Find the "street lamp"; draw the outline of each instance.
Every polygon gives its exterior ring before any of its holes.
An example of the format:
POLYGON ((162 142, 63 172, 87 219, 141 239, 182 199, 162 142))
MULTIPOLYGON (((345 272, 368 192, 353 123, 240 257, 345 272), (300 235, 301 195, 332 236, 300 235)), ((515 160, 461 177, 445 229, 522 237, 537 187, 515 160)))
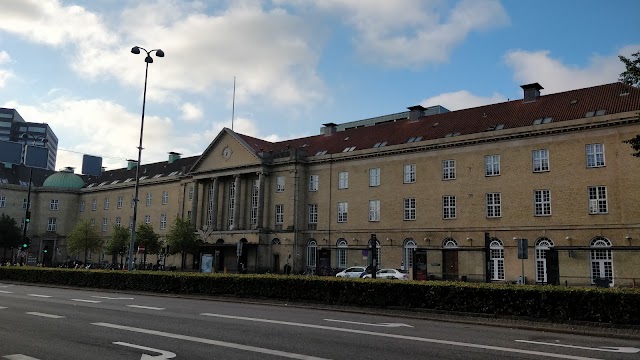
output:
MULTIPOLYGON (((27 200, 23 225, 22 243, 21 250, 25 252, 29 245, 26 237, 27 231, 27 227, 30 223, 30 198, 32 183, 33 167, 30 167, 28 189, 27 200)), ((25 152, 24 156, 23 163, 26 167, 27 144, 27 140, 29 139, 33 140, 33 144, 35 145, 36 141, 40 141, 44 146, 49 140, 41 136, 37 136, 27 133, 23 133, 20 137, 25 140, 25 152)), ((23 257, 21 255, 21 263, 23 257)))
POLYGON ((150 54, 155 53, 157 57, 164 57, 164 52, 160 49, 155 49, 148 51, 140 46, 135 46, 131 49, 131 53, 136 54, 140 54, 140 50, 143 50, 147 55, 145 59, 146 66, 145 71, 145 75, 143 97, 141 123, 138 152, 138 158, 136 168, 136 174, 134 196, 133 200, 134 202, 134 208, 131 229, 131 237, 129 251, 128 269, 129 271, 133 270, 133 266, 134 264, 133 259, 135 239, 135 234, 137 214, 139 187, 139 171, 141 164, 141 158, 144 122, 146 99, 147 80, 148 74, 148 65, 154 61, 150 54))

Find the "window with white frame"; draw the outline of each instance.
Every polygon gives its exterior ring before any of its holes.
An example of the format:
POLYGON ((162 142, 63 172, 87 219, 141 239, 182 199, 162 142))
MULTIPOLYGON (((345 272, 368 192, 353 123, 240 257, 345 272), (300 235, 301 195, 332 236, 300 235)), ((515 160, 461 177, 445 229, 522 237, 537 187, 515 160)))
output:
POLYGON ((495 176, 500 175, 500 156, 498 155, 487 155, 489 156, 485 156, 485 176, 495 176))
POLYGON ((416 199, 414 198, 405 198, 404 200, 403 198, 404 206, 404 218, 403 218, 405 221, 410 220, 416 220, 416 199))
POLYGON ((494 218, 501 217, 501 193, 487 193, 486 196, 487 217, 494 218))
POLYGON ((255 225, 257 224, 258 216, 258 211, 259 189, 259 180, 253 180, 252 182, 251 199, 250 222, 251 225, 255 225))
POLYGON ((47 231, 53 232, 57 230, 57 219, 55 218, 48 218, 48 222, 47 231))
POLYGON ((115 225, 119 227, 121 226, 121 217, 116 217, 115 221, 115 225))
POLYGON ((448 249, 454 249, 458 248, 458 244, 455 239, 451 238, 446 238, 443 242, 443 248, 448 249))
POLYGON ((445 180, 452 180, 456 178, 456 164, 455 160, 443 160, 442 163, 442 179, 445 180))
POLYGON ((534 190, 534 212, 535 216, 547 216, 551 215, 551 209, 550 190, 545 189, 543 190, 534 190))
POLYGON ((314 240, 310 240, 307 245, 307 254, 306 261, 307 259, 306 265, 307 267, 316 268, 316 264, 317 242, 314 240))
POLYGON ((229 185, 228 209, 228 226, 231 227, 234 225, 235 199, 235 181, 231 181, 229 185))
MULTIPOLYGON (((53 199, 51 200, 50 201, 50 210, 55 211, 57 211, 59 207, 58 208, 59 203, 58 199, 53 199)), ((5 206, 0 206, 0 207, 4 207, 5 206)), ((1 202, 1 198, 0 200, 1 202)))
POLYGON ((607 279, 610 281, 610 285, 613 285, 613 262, 611 248, 611 242, 607 239, 603 237, 597 237, 592 240, 590 245, 592 249, 590 252, 591 272, 591 284, 595 284, 596 280, 601 279, 607 279))
POLYGON ((318 205, 316 204, 308 204, 308 223, 311 224, 317 224, 318 222, 318 205))
POLYGON ((151 216, 149 215, 145 215, 145 219, 144 221, 146 225, 147 223, 147 225, 151 223, 151 216))
POLYGON ((275 220, 276 224, 283 224, 284 220, 284 205, 282 204, 279 204, 275 205, 275 220))
POLYGON ((314 192, 318 191, 319 183, 319 176, 317 175, 310 175, 309 178, 309 191, 314 192))
POLYGON ((104 201, 104 210, 108 210, 109 208, 109 198, 105 198, 104 201))
POLYGON ((193 200, 194 191, 194 187, 192 184, 189 189, 189 193, 188 198, 189 196, 189 200, 193 200))
POLYGON ((346 268, 347 266, 347 242, 344 238, 340 238, 337 243, 336 266, 339 268, 346 268))
POLYGON ((369 186, 371 187, 375 187, 380 186, 380 168, 372 168, 370 169, 369 170, 369 186))
POLYGON ((163 191, 162 196, 162 205, 164 205, 168 204, 168 193, 167 191, 163 191))
POLYGON ((604 144, 586 144, 586 153, 587 167, 590 168, 601 167, 605 166, 605 161, 604 144))
POLYGON ((589 202, 589 214, 604 214, 608 213, 607 192, 606 186, 588 186, 589 202))
POLYGON ((96 211, 97 209, 97 199, 93 199, 92 202, 92 211, 96 211))
POLYGON ((405 184, 410 183, 415 183, 416 181, 416 165, 414 164, 408 164, 404 165, 404 174, 403 181, 405 184))
POLYGON ((213 221, 213 212, 215 200, 214 197, 214 184, 210 182, 209 188, 209 192, 207 210, 206 226, 211 228, 213 221))
POLYGON ((450 195, 446 195, 444 196, 443 197, 443 219, 455 219, 456 217, 456 196, 450 195))
POLYGON ((537 150, 533 150, 532 155, 533 168, 533 172, 545 172, 549 171, 549 153, 547 149, 539 149, 537 150))
POLYGON ((491 280, 495 280, 497 281, 505 279, 504 264, 504 247, 501 241, 497 239, 493 239, 490 243, 490 270, 491 280))
POLYGON ((123 207, 123 196, 121 195, 117 197, 117 208, 120 209, 123 207))
POLYGON ((166 229, 167 221, 167 215, 163 213, 161 214, 160 225, 160 229, 166 229))
POLYGON ((339 202, 338 204, 338 208, 337 221, 340 223, 345 223, 347 222, 348 208, 348 203, 346 202, 339 202))
POLYGON ((276 179, 276 192, 284 192, 285 190, 285 177, 283 176, 278 176, 276 179))
MULTIPOLYGON (((22 209, 27 209, 27 200, 28 199, 24 198, 23 199, 22 209)), ((81 201, 83 205, 82 211, 84 211, 84 200, 81 201)))
POLYGON ((380 200, 370 200, 369 203, 369 221, 380 221, 380 200))
MULTIPOLYGON (((85 202, 86 201, 82 200, 80 202, 80 207, 79 211, 82 212, 86 211, 85 210, 85 202)), ((26 210, 26 204, 25 202, 24 207, 26 210)))
POLYGON ((339 172, 339 176, 338 187, 340 189, 347 189, 348 187, 348 172, 339 172))
POLYGON ((147 193, 146 198, 146 206, 151 206, 152 196, 152 194, 151 193, 147 193))
POLYGON ((405 239, 403 247, 403 260, 402 267, 401 265, 402 270, 409 270, 412 268, 413 264, 413 255, 414 251, 417 247, 416 243, 413 239, 409 238, 405 239))
POLYGON ((103 218, 102 225, 102 232, 106 232, 108 227, 108 220, 107 218, 103 218))
POLYGON ((550 248, 554 246, 552 241, 546 237, 542 237, 537 240, 535 244, 535 250, 536 272, 536 282, 541 283, 547 283, 547 269, 546 256, 547 252, 550 248))
POLYGON ((5 208, 6 206, 6 196, 2 195, 0 195, 0 208, 5 208))

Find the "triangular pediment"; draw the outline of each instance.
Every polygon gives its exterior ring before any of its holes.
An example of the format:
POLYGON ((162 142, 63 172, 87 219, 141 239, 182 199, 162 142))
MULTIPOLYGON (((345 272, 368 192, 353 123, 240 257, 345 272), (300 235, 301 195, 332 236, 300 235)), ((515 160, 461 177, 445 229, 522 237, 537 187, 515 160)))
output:
POLYGON ((224 128, 210 144, 193 166, 191 170, 192 173, 201 173, 223 169, 255 165, 260 165, 262 161, 252 148, 245 143, 237 134, 228 128, 224 128))

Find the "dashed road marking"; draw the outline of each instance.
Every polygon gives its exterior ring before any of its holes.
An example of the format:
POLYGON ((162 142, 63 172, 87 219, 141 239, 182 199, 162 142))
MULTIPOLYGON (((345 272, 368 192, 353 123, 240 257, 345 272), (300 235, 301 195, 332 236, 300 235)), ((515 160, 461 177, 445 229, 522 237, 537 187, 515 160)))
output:
POLYGON ((98 296, 91 296, 91 297, 103 299, 114 300, 134 300, 134 298, 132 297, 116 297, 98 296))
POLYGON ((43 317, 48 318, 56 319, 65 318, 64 316, 50 314, 35 312, 26 312, 26 314, 43 317))
POLYGON ((36 297, 46 298, 50 298, 53 297, 48 295, 32 294, 26 294, 29 296, 36 297))
POLYGON ((13 355, 7 355, 2 357, 9 360, 39 360, 39 359, 24 355, 20 354, 15 354, 13 355))
POLYGON ((152 310, 165 310, 165 308, 155 307, 148 306, 134 305, 126 305, 127 307, 136 308, 152 310))
POLYGON ((0 309, 7 309, 7 307, 0 306, 0 309))
POLYGON ((12 294, 13 292, 10 291, 0 290, 0 293, 8 294, 12 294))
POLYGON ((69 300, 79 302, 96 303, 101 303, 101 301, 97 300, 80 299, 71 299, 69 300))

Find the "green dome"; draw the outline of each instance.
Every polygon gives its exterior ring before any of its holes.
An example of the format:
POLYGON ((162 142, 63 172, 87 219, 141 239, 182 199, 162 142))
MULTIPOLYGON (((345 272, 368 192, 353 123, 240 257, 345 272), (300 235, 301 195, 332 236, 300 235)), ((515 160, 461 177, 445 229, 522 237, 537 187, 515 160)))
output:
POLYGON ((73 169, 66 169, 55 173, 46 178, 43 184, 43 187, 65 188, 72 189, 78 189, 83 188, 85 184, 81 177, 73 173, 73 169))

